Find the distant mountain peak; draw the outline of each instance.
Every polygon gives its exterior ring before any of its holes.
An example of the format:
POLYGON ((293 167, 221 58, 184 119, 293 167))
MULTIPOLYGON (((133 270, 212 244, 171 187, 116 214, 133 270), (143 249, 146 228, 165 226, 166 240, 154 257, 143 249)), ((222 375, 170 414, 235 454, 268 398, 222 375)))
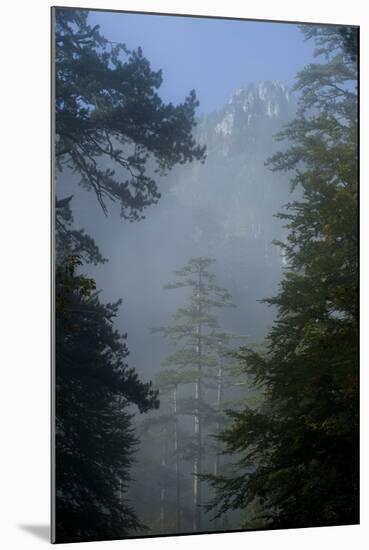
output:
POLYGON ((285 118, 291 110, 291 94, 287 86, 278 81, 262 81, 255 84, 250 84, 246 87, 237 89, 230 98, 227 105, 224 110, 222 116, 215 129, 216 133, 225 136, 229 136, 233 133, 235 124, 240 121, 248 127, 252 126, 258 119, 263 118, 272 119, 285 118))
POLYGON ((270 100, 286 102, 289 102, 290 98, 290 93, 288 87, 279 81, 276 80, 272 81, 266 80, 268 81, 261 81, 256 84, 252 83, 245 87, 236 89, 236 90, 229 100, 228 105, 232 105, 241 103, 246 106, 249 103, 253 101, 266 102, 270 100))

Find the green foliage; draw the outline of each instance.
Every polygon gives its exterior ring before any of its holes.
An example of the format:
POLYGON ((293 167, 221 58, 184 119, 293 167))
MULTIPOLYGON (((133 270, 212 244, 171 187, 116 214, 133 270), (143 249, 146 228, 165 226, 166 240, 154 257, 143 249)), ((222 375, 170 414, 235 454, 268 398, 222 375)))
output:
POLYGON ((125 361, 128 353, 124 335, 120 335, 112 326, 120 303, 102 305, 99 300, 94 281, 76 273, 81 261, 77 256, 72 256, 57 266, 56 304, 56 530, 58 542, 119 538, 143 527, 124 497, 129 480, 129 471, 135 446, 137 441, 131 426, 131 417, 126 408, 132 402, 143 412, 158 406, 157 393, 150 383, 141 383, 134 369, 128 367, 125 361))
MULTIPOLYGON (((137 442, 131 426, 131 415, 126 411, 129 404, 135 404, 142 413, 158 406, 157 392, 150 383, 141 383, 135 370, 126 364, 128 353, 126 338, 114 329, 114 321, 121 301, 105 305, 100 302, 94 280, 81 274, 82 266, 87 263, 97 264, 106 262, 93 239, 82 230, 74 227, 70 196, 56 201, 56 301, 56 533, 58 542, 120 538, 143 526, 127 502, 126 494, 133 451, 137 442)), ((88 22, 88 11, 71 8, 56 8, 54 12, 55 52, 55 155, 57 177, 66 167, 77 174, 82 187, 95 193, 98 202, 107 215, 107 201, 118 202, 123 218, 133 221, 143 218, 143 210, 160 199, 156 181, 146 172, 165 174, 175 165, 205 159, 205 148, 198 146, 192 137, 198 103, 194 90, 179 106, 163 103, 157 92, 162 83, 162 71, 153 71, 141 50, 131 51, 123 44, 113 44, 100 34, 99 26, 92 27, 88 22)))
MULTIPOLYGON (((192 500, 193 518, 192 531, 199 531, 203 530, 202 509, 202 476, 204 464, 208 455, 214 462, 214 447, 213 440, 207 437, 214 429, 222 423, 221 395, 226 382, 227 362, 225 358, 231 336, 219 331, 216 310, 226 307, 233 307, 229 292, 216 284, 215 276, 208 270, 215 260, 207 258, 193 258, 182 268, 175 271, 176 281, 165 286, 166 289, 187 289, 189 293, 186 307, 180 307, 173 316, 172 324, 155 330, 163 335, 177 349, 162 362, 166 370, 159 374, 158 381, 161 392, 181 390, 173 417, 176 432, 178 432, 178 418, 190 418, 194 420, 195 431, 192 436, 188 431, 188 427, 182 431, 177 452, 176 466, 179 470, 179 458, 183 461, 193 461, 190 469, 194 484, 192 500), (190 392, 195 387, 194 397, 190 392)), ((176 505, 182 514, 184 508, 183 500, 178 489, 176 505)), ((178 521, 176 530, 180 530, 178 521)))
POLYGON ((56 159, 58 169, 68 166, 80 175, 80 184, 87 189, 93 191, 103 210, 107 214, 107 200, 119 202, 121 210, 121 216, 132 221, 143 217, 142 212, 147 206, 157 203, 160 197, 156 182, 146 171, 148 161, 154 162, 157 172, 165 173, 175 165, 198 160, 204 160, 205 149, 197 145, 192 136, 192 130, 195 125, 195 110, 198 105, 195 92, 191 91, 185 102, 177 106, 163 103, 157 92, 162 83, 162 73, 151 69, 149 61, 144 57, 140 48, 132 52, 123 44, 113 44, 101 35, 98 24, 93 28, 88 22, 88 11, 68 8, 56 8, 55 27, 56 159))
POLYGON ((80 261, 79 266, 83 263, 98 264, 105 263, 109 261, 102 256, 93 238, 86 234, 82 228, 78 230, 74 228, 74 221, 70 203, 72 197, 67 201, 56 201, 55 226, 56 224, 55 241, 56 254, 58 262, 63 262, 72 255, 78 257, 80 261))
POLYGON ((195 532, 214 527, 207 518, 201 518, 203 495, 200 485, 202 470, 215 463, 216 446, 211 436, 217 426, 224 426, 220 387, 228 388, 231 381, 229 366, 235 362, 228 354, 231 336, 220 331, 215 311, 231 305, 229 292, 217 285, 210 268, 215 260, 204 258, 193 258, 182 269, 175 271, 176 280, 164 288, 183 291, 184 305, 173 314, 171 323, 164 327, 153 329, 154 333, 163 335, 174 349, 162 362, 163 367, 154 378, 154 387, 159 390, 160 409, 151 412, 143 418, 138 419, 137 428, 141 441, 138 463, 135 469, 135 481, 132 487, 135 501, 140 501, 140 514, 152 534, 195 532), (149 492, 150 502, 144 503, 149 492), (219 376, 220 363, 223 368, 219 376))
POLYGON ((214 381, 219 363, 220 356, 225 353, 230 340, 230 336, 220 331, 215 311, 225 307, 234 307, 229 292, 216 284, 215 276, 208 270, 215 260, 207 258, 193 258, 182 269, 175 271, 177 280, 173 283, 165 285, 165 289, 176 289, 187 288, 190 293, 188 299, 188 306, 179 308, 172 317, 173 321, 170 325, 152 330, 161 334, 177 349, 162 362, 167 371, 161 374, 161 380, 171 378, 172 382, 176 381, 177 386, 191 384, 199 381, 203 384, 214 381))
POLYGON ((357 92, 357 69, 354 49, 356 30, 314 26, 306 31, 307 38, 315 37, 318 46, 317 55, 325 55, 324 61, 311 64, 299 74, 296 88, 301 92, 298 116, 278 137, 288 141, 288 151, 275 155, 270 161, 271 169, 292 171, 292 185, 300 190, 301 198, 290 203, 279 217, 285 220, 288 231, 288 242, 280 243, 288 265, 277 296, 265 301, 277 307, 278 314, 268 338, 268 348, 263 355, 249 349, 241 349, 239 359, 245 371, 264 392, 264 403, 256 408, 245 407, 243 411, 230 413, 233 423, 220 436, 226 452, 238 456, 234 476, 207 476, 218 494, 210 507, 217 508, 220 515, 232 507, 244 510, 244 526, 297 527, 358 523, 358 374, 357 351, 357 92))

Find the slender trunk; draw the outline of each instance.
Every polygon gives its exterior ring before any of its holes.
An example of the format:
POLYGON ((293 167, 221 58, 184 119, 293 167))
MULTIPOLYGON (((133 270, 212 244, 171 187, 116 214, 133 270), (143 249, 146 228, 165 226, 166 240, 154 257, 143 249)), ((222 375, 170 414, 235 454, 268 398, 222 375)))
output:
MULTIPOLYGON (((219 436, 220 430, 220 417, 222 404, 223 390, 223 358, 221 355, 218 369, 217 380, 217 401, 216 406, 218 418, 216 424, 215 434, 219 436)), ((218 440, 216 440, 216 452, 214 466, 214 475, 218 475, 219 471, 220 461, 220 457, 219 453, 220 449, 218 440)))
POLYGON ((174 422, 174 445, 175 463, 176 485, 176 529, 179 533, 181 529, 181 508, 180 497, 181 499, 180 490, 180 469, 179 465, 178 444, 178 427, 177 404, 177 386, 175 386, 173 393, 174 422))
POLYGON ((199 476, 202 472, 202 426, 200 409, 201 403, 201 380, 200 377, 196 383, 195 390, 196 405, 195 418, 196 454, 194 460, 194 508, 195 506, 194 515, 194 531, 201 531, 201 514, 202 492, 201 479, 200 481, 199 476))
MULTIPOLYGON (((216 405, 217 413, 218 417, 216 425, 215 434, 218 436, 220 432, 220 416, 222 404, 223 388, 223 357, 224 356, 220 355, 220 360, 218 369, 217 382, 217 401, 216 405)), ((220 449, 219 442, 216 438, 215 449, 214 472, 215 477, 219 474, 220 462, 220 449)), ((214 528, 217 529, 218 527, 218 517, 214 521, 214 528)))
POLYGON ((194 515, 193 530, 197 532, 201 531, 202 516, 201 512, 202 496, 202 488, 199 476, 202 472, 202 420, 201 416, 202 400, 202 375, 201 371, 202 347, 202 335, 201 316, 202 312, 200 298, 201 300, 201 271, 199 274, 198 287, 198 291, 197 295, 199 300, 198 310, 199 320, 197 327, 197 340, 196 351, 198 359, 198 373, 195 385, 195 403, 194 428, 196 443, 196 451, 194 461, 194 515))
POLYGON ((163 452, 162 457, 162 484, 160 492, 160 520, 162 532, 164 532, 165 526, 165 519, 166 521, 165 512, 166 486, 166 477, 167 455, 167 441, 166 434, 164 434, 163 452))

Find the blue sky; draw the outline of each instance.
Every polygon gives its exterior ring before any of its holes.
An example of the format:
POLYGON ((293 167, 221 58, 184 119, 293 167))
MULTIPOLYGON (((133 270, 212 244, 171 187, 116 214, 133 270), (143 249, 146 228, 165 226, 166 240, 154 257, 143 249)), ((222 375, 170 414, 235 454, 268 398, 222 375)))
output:
POLYGON ((293 84, 297 72, 312 60, 313 44, 305 41, 303 35, 296 24, 273 23, 165 16, 90 11, 89 21, 93 24, 100 24, 102 34, 112 41, 123 41, 131 50, 141 46, 144 54, 150 61, 153 69, 163 69, 163 84, 160 90, 161 97, 166 101, 181 102, 190 89, 194 88, 200 101, 199 114, 207 113, 222 108, 235 89, 262 80, 279 80, 289 86, 293 84))

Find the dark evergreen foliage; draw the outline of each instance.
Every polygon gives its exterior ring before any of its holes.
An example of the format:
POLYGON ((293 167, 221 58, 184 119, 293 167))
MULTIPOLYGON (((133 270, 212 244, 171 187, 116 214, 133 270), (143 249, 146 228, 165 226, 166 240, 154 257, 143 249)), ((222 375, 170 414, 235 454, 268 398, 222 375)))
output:
POLYGON ((80 262, 78 256, 72 256, 57 266, 56 304, 56 472, 56 530, 58 542, 119 538, 143 527, 124 497, 127 487, 134 448, 137 441, 131 426, 131 414, 127 410, 128 404, 133 403, 143 412, 158 405, 157 392, 152 389, 151 383, 141 383, 136 372, 125 363, 128 353, 124 335, 120 335, 112 326, 120 301, 114 304, 101 304, 93 280, 77 274, 76 269, 80 262))
MULTIPOLYGON (((193 493, 192 498, 193 515, 191 528, 192 532, 201 532, 204 528, 203 513, 203 490, 201 477, 204 471, 204 466, 208 456, 214 459, 214 449, 212 457, 209 431, 222 422, 220 386, 225 384, 225 367, 221 368, 222 360, 221 356, 230 337, 219 330, 216 311, 226 307, 233 306, 229 292, 224 288, 217 285, 215 275, 209 270, 215 259, 198 257, 190 259, 184 267, 175 271, 176 281, 165 286, 166 289, 187 289, 189 293, 187 306, 179 308, 173 316, 173 324, 156 329, 177 348, 162 364, 168 369, 162 372, 159 378, 160 387, 165 391, 169 388, 177 392, 177 388, 194 387, 194 395, 181 396, 177 403, 177 396, 173 419, 175 423, 175 439, 178 440, 178 418, 189 417, 194 421, 194 431, 192 435, 183 436, 175 446, 176 464, 177 472, 179 468, 179 460, 188 460, 192 462, 193 493), (218 401, 214 404, 210 399, 217 400, 216 395, 209 395, 209 387, 214 390, 218 389, 218 401)), ((176 531, 182 532, 179 519, 184 508, 178 490, 175 505, 177 510, 176 531)), ((177 487, 180 480, 177 475, 177 487)))
POLYGON ((246 348, 240 351, 239 359, 244 368, 264 394, 264 401, 261 407, 230 413, 233 423, 221 436, 226 452, 237 455, 236 473, 232 477, 208 476, 218 494, 211 507, 221 504, 220 514, 232 507, 245 510, 245 527, 299 527, 350 524, 359 522, 358 375, 357 346, 358 317, 357 304, 358 262, 357 251, 357 101, 356 30, 333 27, 304 27, 307 38, 315 37, 318 55, 324 56, 322 61, 307 66, 298 76, 296 88, 301 93, 298 116, 278 137, 288 141, 288 151, 275 155, 270 161, 271 169, 292 172, 292 185, 299 190, 301 198, 291 202, 279 217, 285 220, 289 232, 287 242, 279 243, 288 264, 278 295, 266 301, 277 307, 278 315, 268 337, 268 351, 263 355, 246 348))
MULTIPOLYGON (((128 353, 125 336, 114 329, 114 321, 121 301, 111 304, 101 304, 94 280, 83 275, 83 265, 87 263, 98 264, 105 261, 94 240, 82 229, 74 229, 72 212, 73 196, 56 199, 56 503, 56 540, 60 542, 119 538, 144 528, 127 501, 126 494, 132 456, 137 440, 131 426, 132 408, 128 413, 128 406, 134 404, 142 413, 158 406, 157 393, 150 383, 141 382, 135 370, 126 364, 128 353)), ((193 90, 182 105, 164 104, 157 93, 162 81, 161 71, 152 71, 141 50, 129 51, 124 44, 111 44, 99 31, 99 26, 89 26, 87 10, 55 8, 55 150, 57 179, 65 166, 80 175, 80 184, 88 190, 93 190, 102 209, 107 213, 107 200, 119 202, 122 217, 131 221, 141 219, 144 208, 157 202, 160 196, 155 180, 145 172, 149 166, 162 174, 178 164, 204 159, 205 149, 198 146, 192 138, 197 100, 193 90)))
MULTIPOLYGON (((71 542, 121 538, 143 532, 146 528, 127 498, 131 467, 139 437, 143 438, 142 453, 150 456, 140 470, 135 496, 153 500, 140 511, 151 533, 199 532, 206 529, 226 528, 227 513, 238 521, 240 510, 245 528, 281 528, 358 523, 358 452, 357 271, 357 29, 351 27, 301 26, 307 40, 315 40, 317 60, 299 73, 295 88, 301 98, 296 118, 276 137, 285 145, 268 163, 272 171, 291 174, 292 200, 277 217, 284 221, 289 237, 279 244, 287 266, 277 295, 265 301, 278 311, 265 344, 230 354, 232 335, 221 331, 216 312, 231 305, 229 292, 218 286, 211 270, 213 259, 197 257, 175 273, 176 281, 165 288, 187 291, 187 303, 176 311, 170 325, 157 329, 176 349, 165 360, 156 380, 163 406, 132 428, 132 414, 159 408, 158 393, 152 384, 141 381, 134 367, 128 365, 127 335, 114 329, 120 302, 102 304, 93 278, 84 275, 84 265, 106 262, 93 238, 73 225, 73 196, 56 198, 56 370, 55 377, 56 511, 56 542, 71 542), (225 418, 225 389, 230 388, 232 407, 225 418), (240 386, 244 403, 239 407, 236 386, 240 386), (212 496, 206 516, 204 503, 212 496), (220 446, 228 457, 220 459, 220 446)), ((123 218, 132 222, 144 218, 144 210, 161 198, 154 174, 166 174, 174 165, 205 159, 205 148, 198 146, 192 136, 198 102, 193 91, 181 105, 164 104, 158 94, 162 81, 161 71, 153 71, 141 50, 131 51, 123 44, 110 43, 88 20, 88 11, 68 8, 55 8, 56 173, 58 178, 65 167, 78 175, 80 185, 93 193, 106 215, 110 201, 118 204, 123 218)), ((254 222, 248 251, 255 260, 254 247, 260 247, 254 222)), ((209 222, 209 243, 216 240, 215 226, 209 222)), ((245 277, 244 269, 238 269, 240 279, 245 277)), ((263 134, 264 126, 251 130, 263 134)))
POLYGON ((100 32, 98 24, 93 28, 88 22, 88 10, 57 8, 55 20, 56 160, 58 169, 68 166, 81 176, 80 182, 83 187, 94 192, 103 210, 107 214, 107 200, 119 202, 122 217, 133 221, 143 217, 142 212, 147 206, 158 202, 160 195, 156 182, 147 172, 147 165, 150 160, 156 167, 156 172, 165 173, 175 165, 197 160, 204 160, 205 148, 198 146, 192 136, 192 130, 195 125, 195 110, 198 105, 195 92, 191 91, 185 102, 177 106, 163 103, 157 92, 162 83, 162 71, 153 71, 141 50, 131 51, 123 44, 110 43, 100 32))

